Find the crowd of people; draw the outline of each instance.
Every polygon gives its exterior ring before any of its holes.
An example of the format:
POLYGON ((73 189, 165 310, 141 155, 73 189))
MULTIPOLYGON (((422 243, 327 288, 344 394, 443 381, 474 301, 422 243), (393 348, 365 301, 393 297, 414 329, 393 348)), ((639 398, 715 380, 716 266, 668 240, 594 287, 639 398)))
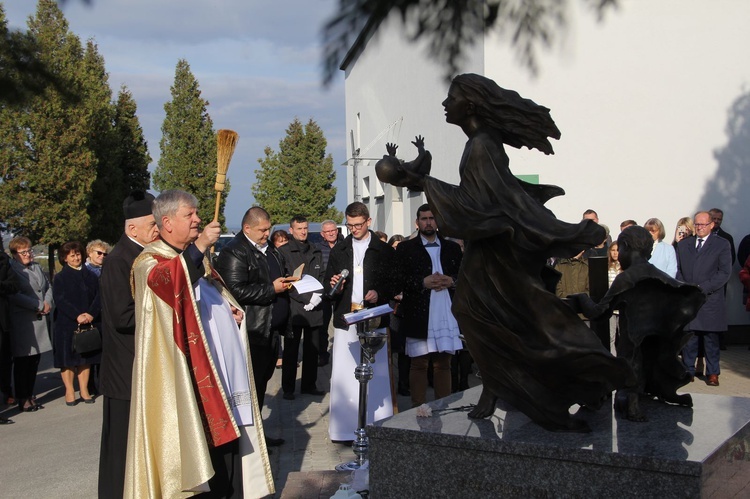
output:
MULTIPOLYGON (((728 328, 725 302, 727 286, 736 257, 733 238, 720 227, 723 221, 723 210, 716 208, 700 212, 691 217, 683 217, 677 221, 671 243, 667 242, 667 229, 659 218, 649 218, 642 226, 651 234, 653 245, 649 263, 672 278, 698 286, 707 297, 707 303, 700 308, 697 316, 685 329, 694 332, 682 353, 683 362, 692 382, 697 377, 704 377, 708 386, 719 386, 720 362, 720 350, 725 349, 725 334, 728 328)), ((570 259, 560 259, 551 263, 561 276, 555 292, 562 298, 578 293, 589 293, 588 257, 604 255, 595 248, 570 259)), ((605 227, 608 237, 600 246, 607 249, 608 286, 612 285, 616 277, 621 271, 617 243, 609 238, 609 229, 605 227)), ((618 317, 616 312, 610 320, 609 349, 616 354, 618 327, 618 317)), ((743 302, 747 308, 748 271, 743 269, 739 276, 745 286, 743 302)), ((582 217, 590 217, 598 223, 598 217, 595 211, 587 210, 582 217)), ((625 220, 620 225, 621 230, 637 224, 634 220, 625 220)), ((740 254, 744 259, 744 269, 750 269, 749 254, 740 254)), ((742 249, 746 251, 750 250, 750 234, 742 240, 746 242, 742 249)))
MULTIPOLYGON (((5 405, 17 404, 19 411, 33 413, 45 407, 36 398, 35 385, 41 354, 54 351, 54 367, 59 368, 65 391, 65 402, 70 407, 80 402, 91 404, 97 392, 96 381, 90 374, 100 363, 101 349, 77 353, 73 344, 76 331, 88 324, 98 327, 101 319, 99 287, 99 274, 103 260, 110 247, 99 239, 88 244, 88 251, 77 241, 66 242, 58 249, 58 257, 61 268, 51 284, 47 274, 35 260, 32 240, 18 235, 9 241, 10 258, 3 252, 2 346, 0 362, 0 388, 5 405)), ((3 423, 12 421, 4 418, 3 423)))
MULTIPOLYGON (((3 334, 2 389, 5 403, 16 403, 21 412, 34 412, 44 408, 35 395, 34 386, 41 354, 54 351, 54 366, 60 369, 67 406, 94 403, 98 393, 104 396, 99 495, 108 496, 143 488, 143 476, 158 476, 165 467, 176 471, 176 482, 159 484, 165 489, 238 491, 259 480, 234 473, 246 459, 267 460, 267 447, 283 445, 284 440, 263 434, 260 416, 267 385, 276 368, 281 366, 283 398, 325 395, 318 382, 318 368, 331 362, 329 436, 333 442, 352 442, 357 428, 358 382, 352 374, 361 357, 355 328, 344 323, 343 314, 388 302, 395 310, 381 326, 389 328, 392 359, 381 349, 369 387, 367 423, 393 415, 396 393, 411 397, 412 408, 427 402, 427 385, 433 386, 436 399, 467 388, 472 361, 450 307, 463 257, 462 241, 441 236, 429 204, 418 207, 413 234, 391 236, 373 231, 367 206, 356 201, 345 209, 348 237, 343 237, 334 220, 321 223, 321 244, 308 242, 308 220, 302 216, 291 218, 289 231, 270 232, 270 215, 260 207, 249 208, 242 220, 242 229, 211 264, 203 258, 221 231, 214 221, 199 232, 195 198, 180 191, 167 191, 155 199, 148 193, 135 193, 124 202, 125 232, 114 248, 98 239, 85 246, 73 240, 60 246, 57 257, 62 267, 51 283, 37 262, 29 238, 14 237, 0 260, 1 325, 3 334), (201 434, 207 417, 218 411, 227 425, 209 430, 190 466, 212 466, 217 472, 189 478, 181 472, 189 464, 167 453, 155 457, 143 454, 147 439, 172 433, 185 410, 201 434), (163 352, 165 335, 178 343, 186 367, 161 377, 147 366, 163 352), (74 346, 75 333, 88 324, 102 332, 103 349, 78 353, 74 346), (223 389, 195 398, 190 372, 200 368, 223 389), (299 266, 320 285, 299 293, 291 276, 299 266), (172 406, 146 411, 146 400, 163 401, 171 391, 181 394, 172 406), (234 329, 241 341, 228 338, 225 331, 234 329), (190 337, 191 323, 203 341, 190 337), (301 348, 300 388, 296 382, 301 348)), ((698 285, 709 299, 688 327, 694 334, 681 355, 689 376, 704 376, 708 385, 718 385, 720 339, 727 328, 723 295, 735 254, 731 237, 720 229, 724 214, 715 209, 678 220, 670 245, 664 223, 653 217, 643 224, 654 240, 650 263, 673 278, 698 285)), ((621 271, 617 241, 608 236, 601 244, 572 258, 548 262, 561 275, 555 290, 560 297, 588 291, 587 261, 593 256, 606 256, 608 286, 621 271)), ((739 252, 745 259, 740 279, 750 287, 750 239, 745 238, 739 252)), ((617 318, 614 314, 607 348, 616 353, 617 318)), ((260 477, 263 491, 273 489, 268 477, 260 477)), ((595 211, 583 214, 598 223, 595 211)), ((637 223, 627 219, 621 229, 637 223)))

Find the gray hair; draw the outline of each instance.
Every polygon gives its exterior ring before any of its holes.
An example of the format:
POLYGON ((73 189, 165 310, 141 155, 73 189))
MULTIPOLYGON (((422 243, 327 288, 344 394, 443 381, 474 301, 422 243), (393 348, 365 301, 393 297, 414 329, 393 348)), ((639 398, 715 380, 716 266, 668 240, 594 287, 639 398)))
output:
POLYGON ((337 222, 329 219, 322 222, 321 223, 321 229, 326 225, 331 225, 338 226, 337 222))
POLYGON ((161 232, 162 228, 162 221, 163 217, 174 217, 181 205, 185 205, 191 208, 197 208, 198 204, 197 198, 193 195, 184 191, 176 189, 172 189, 161 192, 156 198, 153 203, 153 213, 157 227, 161 232))

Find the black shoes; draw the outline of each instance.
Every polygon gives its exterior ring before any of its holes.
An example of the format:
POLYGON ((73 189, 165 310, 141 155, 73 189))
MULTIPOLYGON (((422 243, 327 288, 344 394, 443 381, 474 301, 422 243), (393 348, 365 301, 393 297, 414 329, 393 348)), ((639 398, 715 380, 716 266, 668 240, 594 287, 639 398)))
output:
POLYGON ((28 407, 24 407, 24 406, 23 402, 18 404, 18 409, 22 412, 36 412, 38 409, 38 407, 34 405, 33 404, 28 407))
POLYGON ((88 399, 81 397, 81 399, 80 400, 84 402, 82 403, 89 404, 93 404, 95 403, 95 399, 93 397, 88 399))

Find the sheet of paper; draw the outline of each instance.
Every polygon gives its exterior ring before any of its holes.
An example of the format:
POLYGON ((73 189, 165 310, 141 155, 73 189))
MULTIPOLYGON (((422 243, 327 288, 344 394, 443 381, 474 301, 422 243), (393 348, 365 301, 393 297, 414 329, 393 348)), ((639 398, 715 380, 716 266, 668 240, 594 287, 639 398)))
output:
POLYGON ((301 277, 301 279, 292 283, 292 286, 301 294, 309 292, 319 291, 323 289, 322 284, 318 280, 307 274, 306 274, 301 277))
POLYGON ((348 325, 354 324, 360 321, 392 313, 393 311, 389 304, 385 304, 373 308, 365 309, 355 312, 344 314, 343 318, 348 325))

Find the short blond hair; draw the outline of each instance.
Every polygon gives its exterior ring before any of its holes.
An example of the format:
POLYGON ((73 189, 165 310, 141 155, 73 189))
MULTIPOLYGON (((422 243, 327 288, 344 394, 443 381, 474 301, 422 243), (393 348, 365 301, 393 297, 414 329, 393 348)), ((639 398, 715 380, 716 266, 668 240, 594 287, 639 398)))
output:
POLYGON ((99 239, 96 239, 89 242, 86 247, 86 254, 89 255, 93 251, 99 248, 105 253, 109 253, 111 250, 111 246, 107 243, 99 239))

